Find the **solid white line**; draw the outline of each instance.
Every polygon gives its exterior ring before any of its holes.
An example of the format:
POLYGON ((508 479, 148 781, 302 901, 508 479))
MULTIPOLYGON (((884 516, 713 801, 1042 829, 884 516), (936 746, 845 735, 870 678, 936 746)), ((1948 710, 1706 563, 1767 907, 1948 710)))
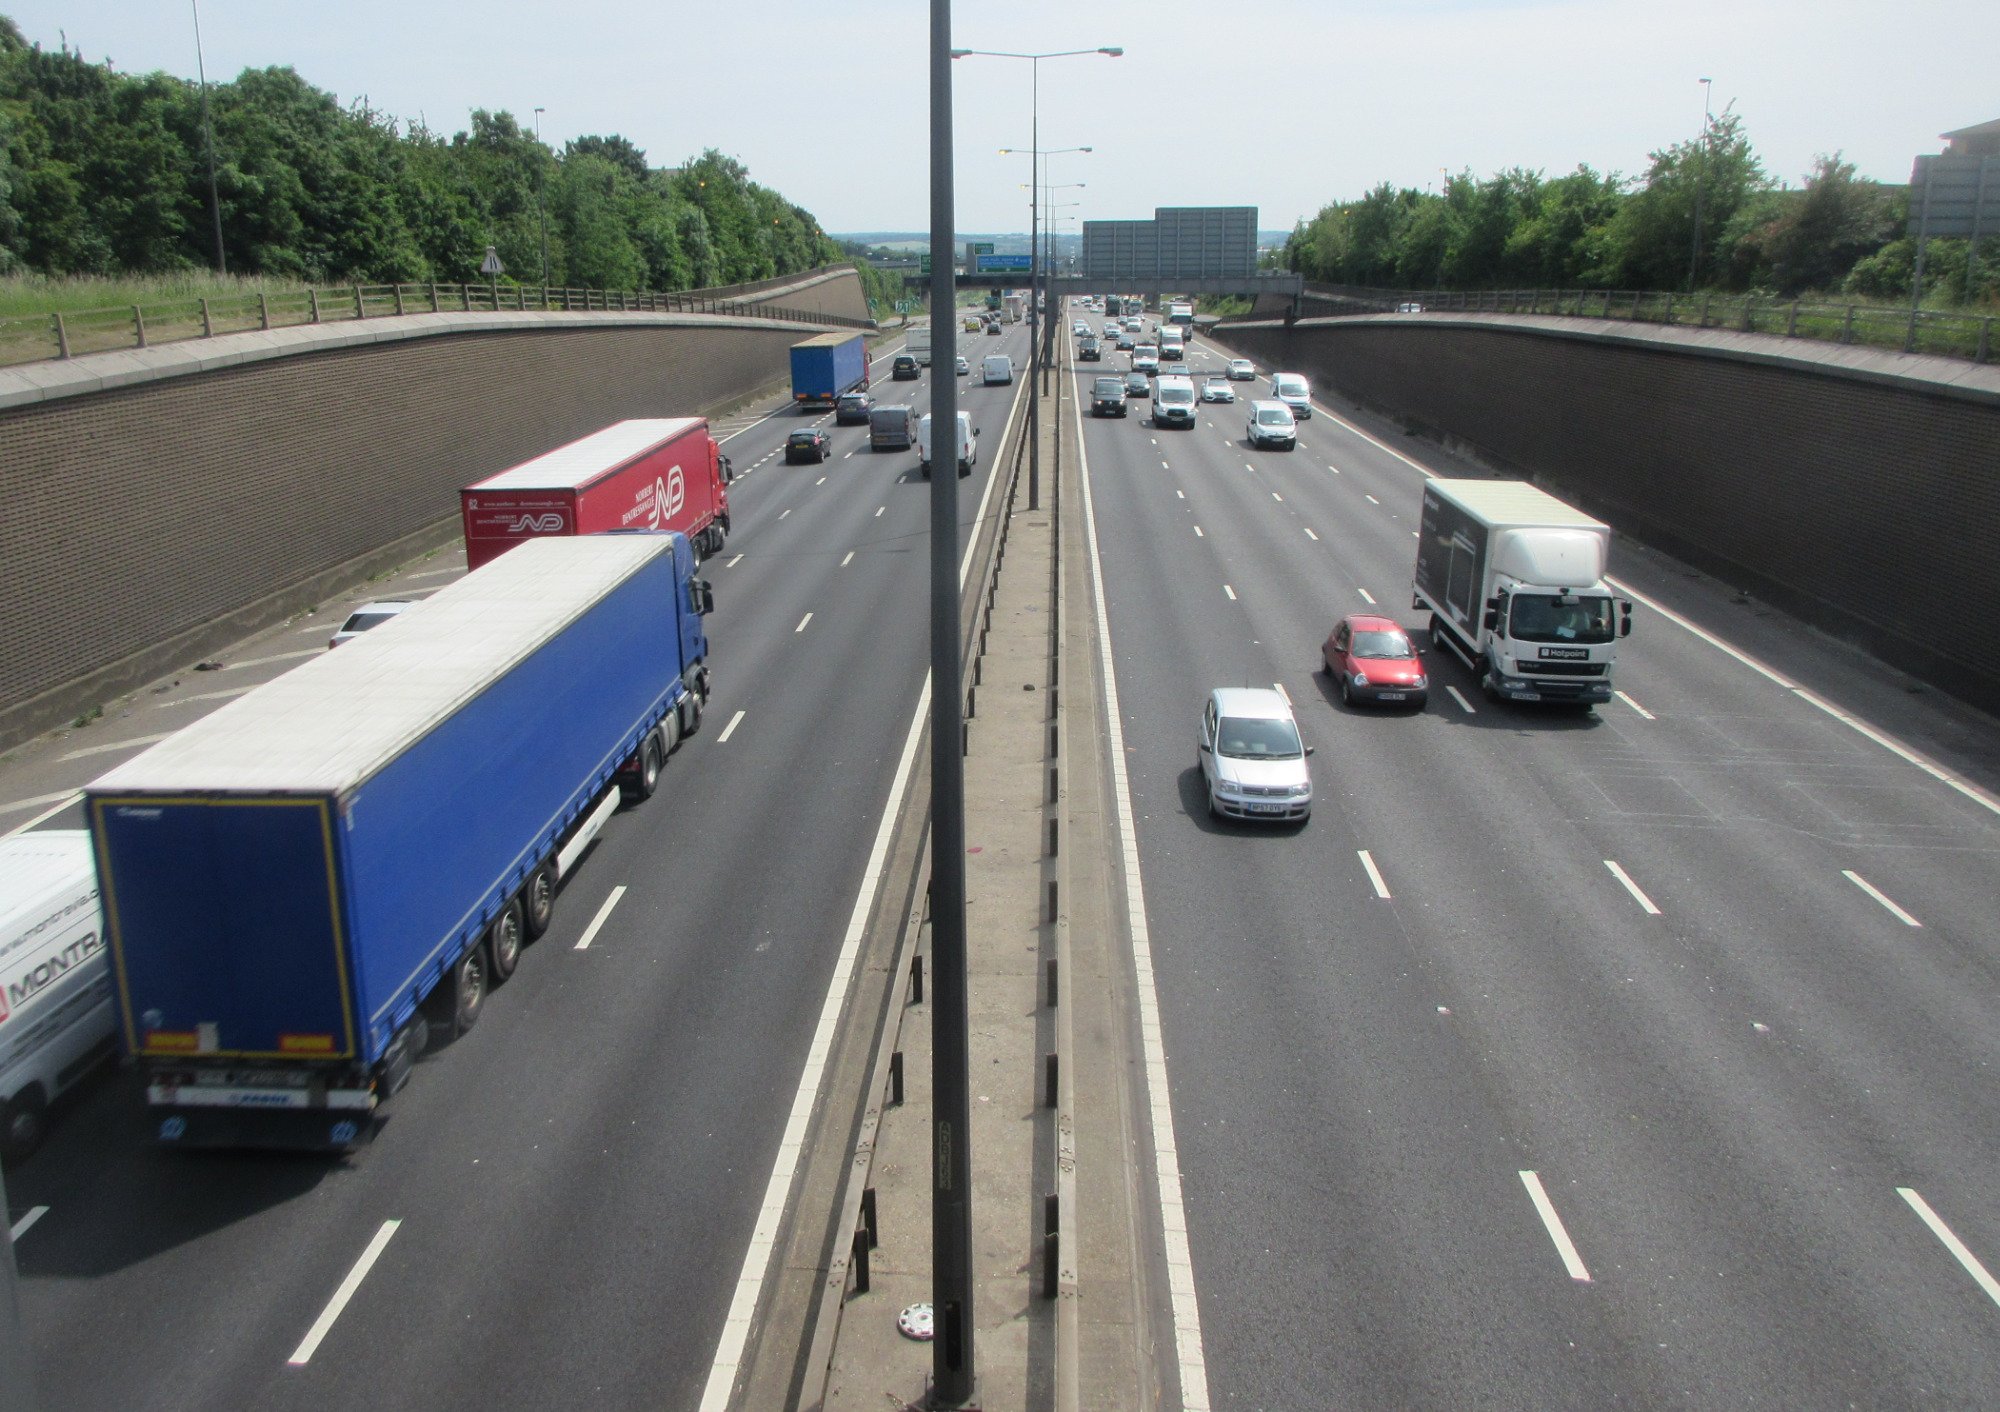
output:
POLYGON ((69 751, 56 757, 60 762, 149 745, 165 739, 176 732, 164 732, 119 741, 100 744, 69 751))
POLYGON ((1605 582, 1630 598, 1677 625, 1778 685, 1789 690, 1795 690, 1797 684, 1699 626, 1683 615, 1669 608, 1617 579, 1607 576, 1605 582))
POLYGON ((1907 925, 1914 928, 1922 925, 1916 918, 1852 870, 1842 869, 1843 875, 1873 899, 1907 925))
POLYGON ((1841 709, 1808 689, 1794 688, 1795 695, 1963 795, 1994 813, 2000 814, 2000 800, 1984 790, 1958 778, 1931 760, 1841 709))
POLYGON ((727 742, 746 714, 745 710, 738 710, 732 717, 717 737, 718 744, 727 742))
POLYGON ((313 648, 285 652, 236 662, 225 663, 220 669, 226 671, 238 670, 319 655, 325 649, 313 648))
POLYGON ((1476 710, 1456 688, 1447 683, 1445 690, 1466 714, 1476 714, 1476 710))
POLYGON ((1624 691, 1615 689, 1614 694, 1632 709, 1647 720, 1656 720, 1655 715, 1640 705, 1624 691))
MULTIPOLYGON (((926 672, 859 891, 834 968, 757 1219, 745 1255, 699 1406, 701 1412, 726 1412, 777 1243, 777 1237, 803 1152, 806 1134, 841 1021, 859 953, 918 746, 925 726, 933 682, 926 672)), ((974 520, 984 521, 1000 475, 988 474, 974 520)), ((1024 380, 1018 387, 1000 444, 1004 446, 1023 405, 1024 380)), ((959 565, 958 588, 963 594, 977 537, 971 536, 959 565)))
POLYGON ((1194 525, 1194 531, 1198 537, 1205 537, 1204 533, 1199 525, 1194 525))
POLYGON ((9 802, 0 805, 0 813, 12 812, 52 804, 56 805, 58 810, 80 797, 80 792, 74 789, 70 789, 9 802))
POLYGON ((1357 591, 1366 603, 1374 605, 1378 602, 1368 590, 1357 586, 1357 591))
POLYGON ((742 553, 738 553, 726 562, 723 567, 727 568, 732 567, 741 562, 746 555, 742 553))
POLYGON ((588 949, 598 933, 628 889, 625 885, 617 885, 612 889, 575 945, 573 949, 580 950, 588 949))
POLYGON ((1358 854, 1378 898, 1390 900, 1391 894, 1376 863, 1368 849, 1358 850, 1358 854))
POLYGON ((1236 601, 1237 596, 1232 587, 1226 583, 1223 587, 1226 595, 1232 601, 1236 601))
POLYGON ((1182 1408, 1187 1412, 1208 1412, 1211 1407, 1197 1295, 1188 1236, 1158 998, 1124 744, 1101 556, 1095 527, 1094 504, 1080 406, 1072 404, 1077 426, 1081 492, 1098 636, 1107 754, 1112 772, 1118 845, 1121 850, 1129 933, 1135 971, 1145 1082, 1172 1309, 1182 1408))
POLYGON ((795 634, 802 633, 813 617, 813 613, 809 611, 803 617, 795 629, 795 634))
POLYGON ((48 1205, 37 1205, 32 1207, 12 1226, 10 1234, 13 1241, 17 1243, 49 1210, 48 1205))
POLYGON ((1274 682, 1273 687, 1281 696, 1289 706, 1292 702, 1288 692, 1282 682, 1274 682))
POLYGON ((292 1366, 304 1366, 309 1362, 318 1346, 353 1296, 400 1225, 400 1220, 392 1219, 383 1222, 360 1257, 336 1290, 328 1303, 287 1362, 292 1366))
POLYGON ((338 627, 338 622, 329 622, 322 624, 312 624, 297 628, 294 631, 301 635, 307 634, 328 635, 338 627))
POLYGON ((855 556, 855 551, 849 550, 840 562, 839 567, 845 567, 855 556))
POLYGON ((1304 532, 1307 536, 1315 541, 1319 540, 1319 536, 1309 527, 1305 527, 1304 532))
POLYGON ((190 695, 171 700, 154 703, 154 709, 162 709, 194 702, 229 698, 245 694, 257 688, 253 685, 190 695))
POLYGON ((1661 915, 1661 910, 1637 885, 1618 862, 1609 859, 1603 860, 1606 867, 1640 905, 1644 911, 1651 915, 1661 915))
POLYGON ((1572 1279, 1581 1282, 1590 1282, 1591 1278, 1536 1172, 1524 1169, 1519 1174, 1572 1279))
POLYGON ((1976 1256, 1963 1244, 1916 1190, 1900 1186, 1897 1191, 1966 1270, 1991 1300, 2000 1305, 2000 1285, 1976 1256))

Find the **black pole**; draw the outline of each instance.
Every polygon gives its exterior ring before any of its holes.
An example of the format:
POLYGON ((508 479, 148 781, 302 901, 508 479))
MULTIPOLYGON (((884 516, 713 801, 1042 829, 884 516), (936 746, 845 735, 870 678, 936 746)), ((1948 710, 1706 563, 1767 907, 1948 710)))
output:
MULTIPOLYGON (((0 1259, 0 1389, 4 1389, 7 1408, 32 1412, 35 1402, 31 1365, 19 1305, 18 1275, 11 1236, 6 1237, 6 1249, 0 1259)), ((4 1193, 4 1182, 0 1180, 0 1212, 7 1212, 4 1193)))
MULTIPOLYGON (((961 691, 958 579, 957 383, 954 261, 955 222, 950 24, 950 0, 931 0, 931 247, 933 324, 931 486, 931 696, 933 1059, 932 1268, 935 1333, 933 1374, 935 1397, 944 1406, 969 1401, 974 1389, 974 1326, 969 1121, 969 1041, 966 958, 964 785, 960 711, 961 691)), ((999 452, 987 458, 988 474, 1001 475, 999 452)))
POLYGON ((208 181, 210 192, 217 274, 227 274, 221 222, 213 136, 199 27, 198 0, 190 0, 197 46, 198 72, 201 100, 201 111, 207 157, 208 181))
POLYGON ((1030 456, 1029 461, 1029 510, 1039 509, 1039 420, 1040 399, 1038 390, 1040 312, 1039 307, 1039 226, 1040 194, 1038 118, 1038 58, 1031 57, 1031 210, 1030 279, 1028 299, 1030 330, 1028 373, 1030 456))

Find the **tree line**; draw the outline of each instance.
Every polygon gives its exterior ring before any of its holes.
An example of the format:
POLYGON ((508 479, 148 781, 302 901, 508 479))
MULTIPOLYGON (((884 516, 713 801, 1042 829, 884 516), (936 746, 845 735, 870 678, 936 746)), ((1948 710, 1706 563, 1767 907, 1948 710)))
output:
MULTIPOLYGON (((1380 184, 1358 200, 1333 203, 1296 227, 1278 259, 1311 281, 1398 289, 1584 288, 1758 292, 1789 299, 1811 294, 1908 299, 1912 291, 1917 241, 1907 232, 1908 188, 1863 180, 1839 154, 1821 157, 1797 187, 1773 180, 1754 151, 1739 115, 1727 110, 1701 135, 1653 152, 1645 175, 1632 179, 1582 166, 1560 178, 1516 168, 1481 179, 1461 172, 1436 193, 1380 184)), ((1979 258, 1969 266, 1966 240, 1931 239, 1925 246, 1924 302, 2000 306, 2000 235, 1980 241, 1979 258)))
MULTIPOLYGON (((473 112, 469 129, 447 135, 315 88, 288 66, 249 70, 208 90, 223 257, 229 272, 316 283, 477 282, 488 244, 497 250, 509 280, 532 284, 558 285, 667 291, 755 281, 838 261, 843 253, 808 211, 750 179, 744 165, 712 148, 677 168, 652 167, 643 151, 622 136, 586 136, 553 151, 507 112, 473 112)), ((129 76, 70 51, 27 44, 14 21, 0 16, 0 273, 117 274, 217 267, 200 88, 163 72, 129 76)))

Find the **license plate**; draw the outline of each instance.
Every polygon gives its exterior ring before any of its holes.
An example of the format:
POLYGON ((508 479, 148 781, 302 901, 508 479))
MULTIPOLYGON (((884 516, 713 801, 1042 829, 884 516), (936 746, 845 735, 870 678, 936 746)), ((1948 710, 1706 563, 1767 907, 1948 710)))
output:
POLYGON ((1278 814, 1286 811, 1287 806, 1283 804, 1271 803, 1253 803, 1247 806, 1250 812, 1261 814, 1278 814))
POLYGON ((1401 692, 1382 692, 1379 698, 1384 701, 1402 701, 1406 699, 1406 694, 1401 692))

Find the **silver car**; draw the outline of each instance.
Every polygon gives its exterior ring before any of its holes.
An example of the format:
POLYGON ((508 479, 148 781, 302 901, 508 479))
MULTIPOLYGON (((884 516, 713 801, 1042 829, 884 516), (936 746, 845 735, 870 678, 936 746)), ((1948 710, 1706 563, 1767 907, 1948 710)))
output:
POLYGON ((337 647, 397 616, 413 605, 410 600, 385 600, 367 603, 354 610, 329 640, 329 648, 337 647))
POLYGON ((1228 363, 1227 376, 1230 380, 1254 380, 1256 376, 1254 365, 1249 359, 1233 359, 1228 363))
POLYGON ((1237 400, 1235 392, 1228 381, 1224 378, 1210 377, 1204 382, 1201 392, 1201 401, 1205 403, 1227 403, 1232 404, 1237 400))
POLYGON ((1289 702, 1279 691, 1268 688, 1221 688, 1211 692, 1202 712, 1197 756, 1202 772, 1210 816, 1231 819, 1303 823, 1310 819, 1314 792, 1306 760, 1314 751, 1302 742, 1289 702))

